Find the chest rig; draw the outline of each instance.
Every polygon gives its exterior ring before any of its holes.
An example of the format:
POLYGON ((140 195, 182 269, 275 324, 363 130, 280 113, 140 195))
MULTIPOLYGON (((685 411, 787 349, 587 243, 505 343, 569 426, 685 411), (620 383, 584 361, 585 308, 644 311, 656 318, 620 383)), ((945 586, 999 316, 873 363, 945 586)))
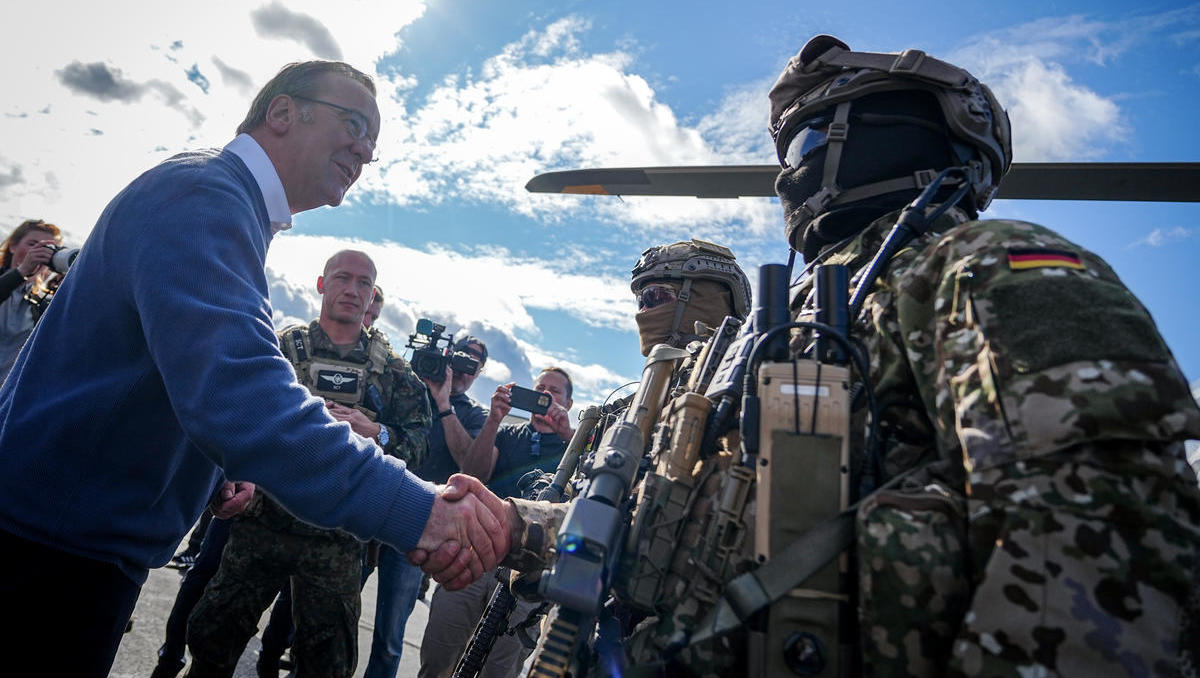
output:
POLYGON ((379 383, 391 353, 390 345, 380 332, 369 332, 366 352, 367 362, 360 362, 323 356, 314 355, 309 326, 297 326, 285 330, 281 334, 281 348, 294 367, 298 381, 306 387, 312 395, 358 409, 368 415, 372 421, 376 420, 384 405, 379 383))

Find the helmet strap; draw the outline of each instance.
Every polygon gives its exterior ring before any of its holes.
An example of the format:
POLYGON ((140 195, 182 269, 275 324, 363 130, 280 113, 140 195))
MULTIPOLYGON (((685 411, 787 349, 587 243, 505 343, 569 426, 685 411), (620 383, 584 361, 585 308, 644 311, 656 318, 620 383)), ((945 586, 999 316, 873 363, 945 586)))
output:
POLYGON ((690 291, 693 281, 689 278, 684 278, 681 289, 677 296, 676 305, 669 337, 673 344, 681 344, 685 334, 680 331, 680 326, 687 304, 690 299, 690 291))

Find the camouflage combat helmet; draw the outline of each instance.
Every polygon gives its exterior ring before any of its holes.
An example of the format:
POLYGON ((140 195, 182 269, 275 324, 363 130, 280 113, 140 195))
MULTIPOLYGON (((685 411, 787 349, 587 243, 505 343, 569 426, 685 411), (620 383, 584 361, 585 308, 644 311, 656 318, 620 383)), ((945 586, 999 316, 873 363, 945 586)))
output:
POLYGON ((852 52, 845 43, 829 35, 819 35, 809 40, 799 53, 791 59, 770 92, 770 129, 781 165, 785 166, 790 143, 817 118, 832 115, 818 142, 828 144, 820 190, 803 203, 800 227, 833 207, 904 189, 923 189, 942 168, 928 168, 903 176, 857 186, 839 186, 836 180, 845 140, 851 132, 850 109, 853 101, 877 92, 915 90, 933 93, 943 113, 948 130, 968 172, 971 189, 967 196, 977 211, 985 210, 1012 160, 1009 118, 990 90, 963 69, 931 57, 919 50, 909 49, 899 54, 852 52))
POLYGON ((647 283, 664 280, 680 284, 671 334, 678 333, 683 313, 691 296, 691 287, 695 280, 712 280, 722 285, 729 291, 733 306, 733 314, 740 319, 746 318, 750 307, 751 290, 747 276, 738 265, 732 251, 720 245, 694 238, 689 241, 683 241, 649 248, 644 251, 632 271, 631 290, 637 295, 647 283))

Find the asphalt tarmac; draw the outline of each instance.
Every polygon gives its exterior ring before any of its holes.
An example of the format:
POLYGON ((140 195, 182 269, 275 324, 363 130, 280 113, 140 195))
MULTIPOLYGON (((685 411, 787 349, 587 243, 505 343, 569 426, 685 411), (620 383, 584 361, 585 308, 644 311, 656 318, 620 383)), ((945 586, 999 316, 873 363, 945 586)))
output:
MULTIPOLYGON (((124 638, 109 676, 113 678, 149 678, 157 661, 157 650, 162 643, 166 621, 182 578, 177 570, 166 568, 152 570, 142 590, 133 617, 133 628, 124 638)), ((405 646, 397 676, 416 676, 419 665, 419 648, 428 616, 427 602, 432 593, 432 586, 424 601, 418 601, 408 621, 405 632, 405 646)), ((368 579, 362 594, 362 612, 358 626, 358 663, 354 676, 359 677, 363 675, 369 655, 373 631, 377 584, 377 572, 368 579)), ((255 665, 260 645, 257 635, 249 641, 234 675, 238 678, 256 678, 255 665)), ((260 633, 266 625, 268 617, 265 613, 259 624, 260 633)), ((281 678, 287 674, 281 671, 281 678)))

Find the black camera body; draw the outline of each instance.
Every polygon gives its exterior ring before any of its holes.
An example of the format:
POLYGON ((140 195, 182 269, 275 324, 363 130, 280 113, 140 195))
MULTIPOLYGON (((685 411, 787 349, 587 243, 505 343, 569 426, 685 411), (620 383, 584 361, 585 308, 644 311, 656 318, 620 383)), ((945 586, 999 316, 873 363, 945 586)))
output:
POLYGON ((451 338, 444 336, 445 326, 424 318, 417 321, 416 331, 410 335, 406 347, 414 350, 409 364, 417 375, 432 382, 439 383, 445 381, 445 371, 448 365, 452 371, 473 376, 477 372, 481 363, 465 352, 451 350, 451 338))
POLYGON ((73 263, 81 251, 80 248, 68 248, 62 245, 52 244, 43 245, 53 253, 51 259, 47 264, 49 268, 58 273, 65 274, 73 263))

